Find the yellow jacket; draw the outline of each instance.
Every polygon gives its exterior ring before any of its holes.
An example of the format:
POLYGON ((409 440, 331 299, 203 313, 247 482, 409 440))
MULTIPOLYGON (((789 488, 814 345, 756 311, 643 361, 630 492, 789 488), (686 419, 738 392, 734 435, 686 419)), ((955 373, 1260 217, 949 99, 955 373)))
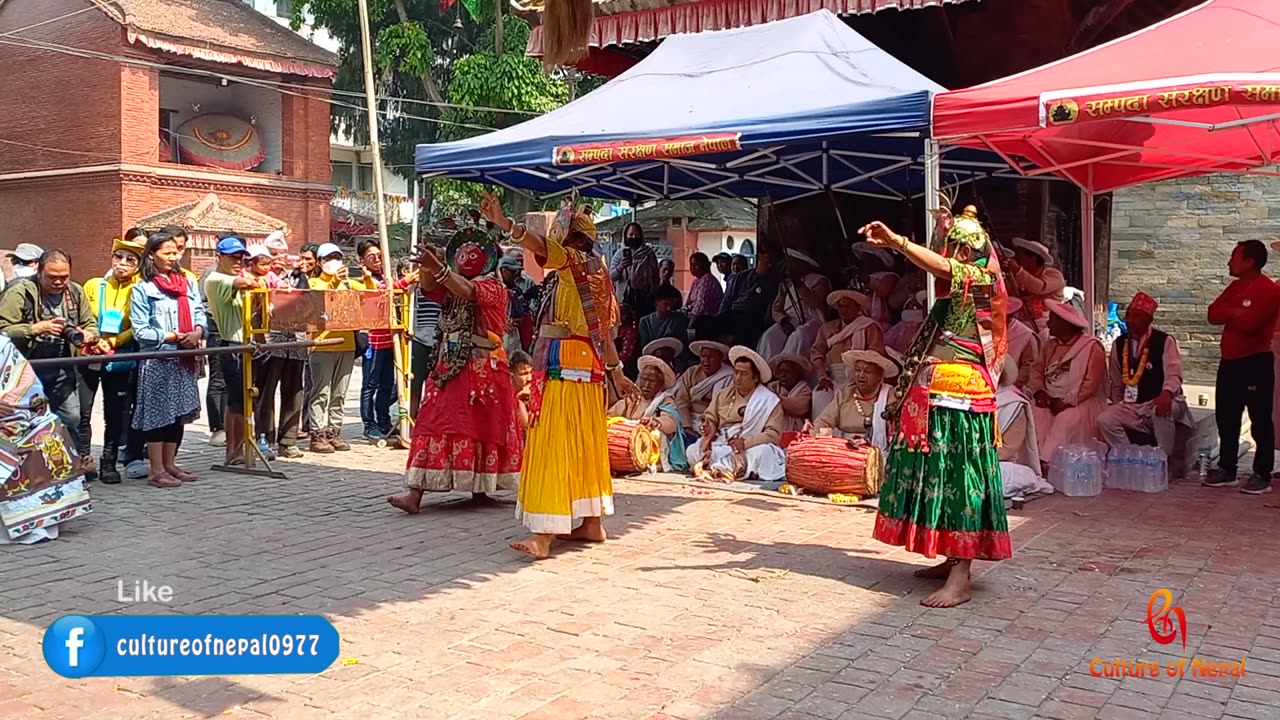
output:
POLYGON ((126 345, 132 341, 133 335, 129 316, 131 291, 138 278, 137 273, 128 281, 122 284, 113 273, 107 278, 97 277, 89 279, 84 286, 89 306, 95 318, 101 319, 103 310, 107 309, 121 311, 124 317, 119 335, 102 334, 110 342, 113 348, 119 348, 126 345), (100 296, 103 302, 103 307, 99 306, 100 296))
MULTIPOLYGON (((315 333, 311 336, 313 340, 321 340, 335 338, 343 340, 340 344, 315 347, 313 352, 354 352, 355 348, 354 332, 349 331, 323 332, 315 333)), ((322 277, 313 277, 308 280, 312 290, 354 289, 349 281, 339 280, 335 277, 327 280, 322 277)))

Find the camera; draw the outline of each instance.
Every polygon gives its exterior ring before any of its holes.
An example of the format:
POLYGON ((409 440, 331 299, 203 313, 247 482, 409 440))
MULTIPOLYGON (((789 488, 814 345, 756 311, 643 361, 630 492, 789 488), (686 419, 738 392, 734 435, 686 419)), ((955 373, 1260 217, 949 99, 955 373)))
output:
POLYGON ((61 338, 73 346, 80 347, 84 345, 86 338, 84 331, 73 325, 67 325, 62 329, 61 338))

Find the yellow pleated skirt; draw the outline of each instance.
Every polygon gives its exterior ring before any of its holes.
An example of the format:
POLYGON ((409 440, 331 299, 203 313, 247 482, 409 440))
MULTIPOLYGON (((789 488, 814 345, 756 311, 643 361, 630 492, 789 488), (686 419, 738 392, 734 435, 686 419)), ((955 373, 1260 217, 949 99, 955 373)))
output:
POLYGON ((608 455, 604 388, 602 384, 548 379, 545 386, 540 416, 528 432, 523 458, 516 511, 516 518, 533 533, 552 534, 568 533, 579 526, 584 518, 605 516, 613 513, 612 485, 608 455))

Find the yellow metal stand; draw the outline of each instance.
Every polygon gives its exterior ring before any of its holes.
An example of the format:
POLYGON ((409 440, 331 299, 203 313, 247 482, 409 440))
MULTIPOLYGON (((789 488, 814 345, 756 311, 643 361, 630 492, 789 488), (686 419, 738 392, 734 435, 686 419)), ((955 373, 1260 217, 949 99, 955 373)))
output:
MULTIPOLYGON (((215 464, 211 470, 287 480, 287 475, 273 469, 257 444, 255 421, 257 399, 259 394, 256 387, 253 368, 253 352, 246 351, 241 353, 242 371, 242 385, 240 389, 244 405, 242 446, 240 454, 244 462, 244 467, 215 464), (260 460, 265 469, 259 469, 256 464, 260 460)), ((252 343, 255 335, 266 335, 269 327, 270 306, 267 289, 255 289, 243 292, 243 324, 244 342, 252 343), (255 304, 260 305, 261 327, 255 327, 253 321, 255 304)))

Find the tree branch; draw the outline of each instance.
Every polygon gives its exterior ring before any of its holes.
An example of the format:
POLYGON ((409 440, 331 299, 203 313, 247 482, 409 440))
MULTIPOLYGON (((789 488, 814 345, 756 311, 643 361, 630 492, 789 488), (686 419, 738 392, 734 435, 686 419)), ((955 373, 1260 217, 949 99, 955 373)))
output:
MULTIPOLYGON (((419 78, 423 86, 424 91, 430 101, 443 104, 445 100, 433 78, 427 73, 422 73, 419 78)), ((410 20, 403 0, 395 0, 395 7, 400 23, 409 23, 410 20)), ((432 107, 427 115, 433 115, 440 109, 437 107, 432 107)))

